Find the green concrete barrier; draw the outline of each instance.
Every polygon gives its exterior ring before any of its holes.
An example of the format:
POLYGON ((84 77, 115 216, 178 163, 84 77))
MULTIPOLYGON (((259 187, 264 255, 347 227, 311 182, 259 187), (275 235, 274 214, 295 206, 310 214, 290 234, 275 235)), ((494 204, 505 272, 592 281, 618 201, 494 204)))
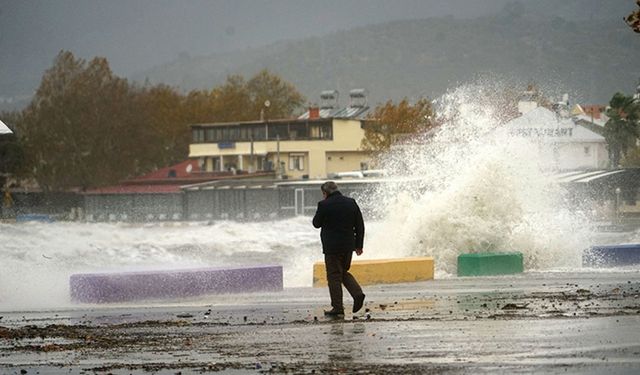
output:
POLYGON ((458 256, 457 266, 457 276, 476 276, 499 275, 520 273, 523 272, 523 256, 521 252, 499 253, 478 253, 462 254, 458 256))

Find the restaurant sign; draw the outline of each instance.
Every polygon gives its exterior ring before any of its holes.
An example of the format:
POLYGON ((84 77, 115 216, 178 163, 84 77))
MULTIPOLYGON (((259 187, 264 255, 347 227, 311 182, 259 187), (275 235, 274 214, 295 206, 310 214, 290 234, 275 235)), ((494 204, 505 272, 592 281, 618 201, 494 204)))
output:
POLYGON ((518 128, 510 129, 509 134, 513 136, 530 137, 572 137, 573 128, 569 127, 559 127, 557 128, 518 128))

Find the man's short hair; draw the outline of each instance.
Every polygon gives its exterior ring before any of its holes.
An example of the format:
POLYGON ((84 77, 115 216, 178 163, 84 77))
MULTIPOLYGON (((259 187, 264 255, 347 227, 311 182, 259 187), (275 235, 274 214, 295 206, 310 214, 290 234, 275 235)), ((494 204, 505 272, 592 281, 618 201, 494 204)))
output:
POLYGON ((327 181, 321 185, 321 191, 327 194, 328 195, 338 190, 338 187, 336 183, 332 181, 327 181))

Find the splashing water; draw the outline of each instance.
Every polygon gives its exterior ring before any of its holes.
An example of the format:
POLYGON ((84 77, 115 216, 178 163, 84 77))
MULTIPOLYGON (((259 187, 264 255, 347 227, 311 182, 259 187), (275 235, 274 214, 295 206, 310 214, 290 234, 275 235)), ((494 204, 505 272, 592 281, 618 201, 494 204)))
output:
POLYGON ((223 221, 213 223, 191 222, 139 224, 62 222, 46 223, 0 223, 0 311, 38 308, 52 308, 71 306, 69 290, 69 276, 75 273, 92 273, 182 269, 209 267, 226 267, 260 265, 283 265, 284 287, 310 286, 312 279, 312 263, 323 259, 318 231, 312 228, 309 216, 268 222, 246 223, 223 221))
POLYGON ((397 175, 414 178, 414 183, 380 190, 373 194, 375 200, 384 201, 386 209, 382 226, 385 230, 373 235, 371 252, 392 256, 426 255, 435 257, 436 275, 455 274, 457 256, 463 253, 487 251, 518 251, 523 253, 526 268, 541 270, 565 267, 575 268, 580 267, 582 249, 590 244, 590 225, 585 216, 565 202, 566 191, 552 178, 553 155, 550 148, 523 138, 512 137, 498 124, 499 113, 485 100, 482 104, 477 98, 483 97, 484 86, 468 85, 457 89, 439 100, 439 112, 447 118, 436 134, 413 145, 399 147, 381 159, 383 167, 397 175))
MULTIPOLYGON (((527 139, 510 137, 499 127, 501 114, 486 99, 487 85, 466 85, 439 99, 439 113, 452 120, 444 123, 436 134, 413 145, 395 149, 382 159, 382 167, 391 172, 401 184, 391 184, 360 198, 362 205, 375 202, 375 218, 367 222, 364 259, 426 255, 435 257, 436 277, 455 276, 457 256, 462 253, 485 251, 518 251, 523 252, 526 270, 552 271, 556 269, 581 269, 581 250, 592 244, 589 219, 565 201, 565 190, 551 177, 553 164, 552 151, 527 139)), ((69 275, 82 272, 113 272, 269 264, 283 265, 284 287, 311 287, 313 262, 323 259, 318 231, 312 228, 309 216, 291 219, 256 223, 217 222, 211 225, 207 223, 158 223, 142 225, 110 223, 0 223, 0 311, 34 308, 69 307, 69 275)))

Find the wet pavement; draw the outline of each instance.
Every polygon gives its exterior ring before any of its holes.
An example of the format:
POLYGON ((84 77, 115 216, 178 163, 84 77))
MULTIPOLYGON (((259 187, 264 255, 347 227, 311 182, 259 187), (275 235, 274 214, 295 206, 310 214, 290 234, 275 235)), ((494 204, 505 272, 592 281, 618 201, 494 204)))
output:
POLYGON ((7 374, 151 373, 166 374, 216 372, 233 374, 288 373, 428 374, 433 373, 510 373, 640 374, 640 271, 630 270, 570 273, 560 272, 530 273, 503 277, 456 278, 416 283, 366 287, 365 308, 355 316, 349 314, 343 319, 326 319, 321 312, 327 307, 328 293, 325 289, 294 288, 271 294, 212 296, 199 300, 150 302, 143 305, 80 305, 74 308, 51 311, 0 312, 0 373, 7 374))

